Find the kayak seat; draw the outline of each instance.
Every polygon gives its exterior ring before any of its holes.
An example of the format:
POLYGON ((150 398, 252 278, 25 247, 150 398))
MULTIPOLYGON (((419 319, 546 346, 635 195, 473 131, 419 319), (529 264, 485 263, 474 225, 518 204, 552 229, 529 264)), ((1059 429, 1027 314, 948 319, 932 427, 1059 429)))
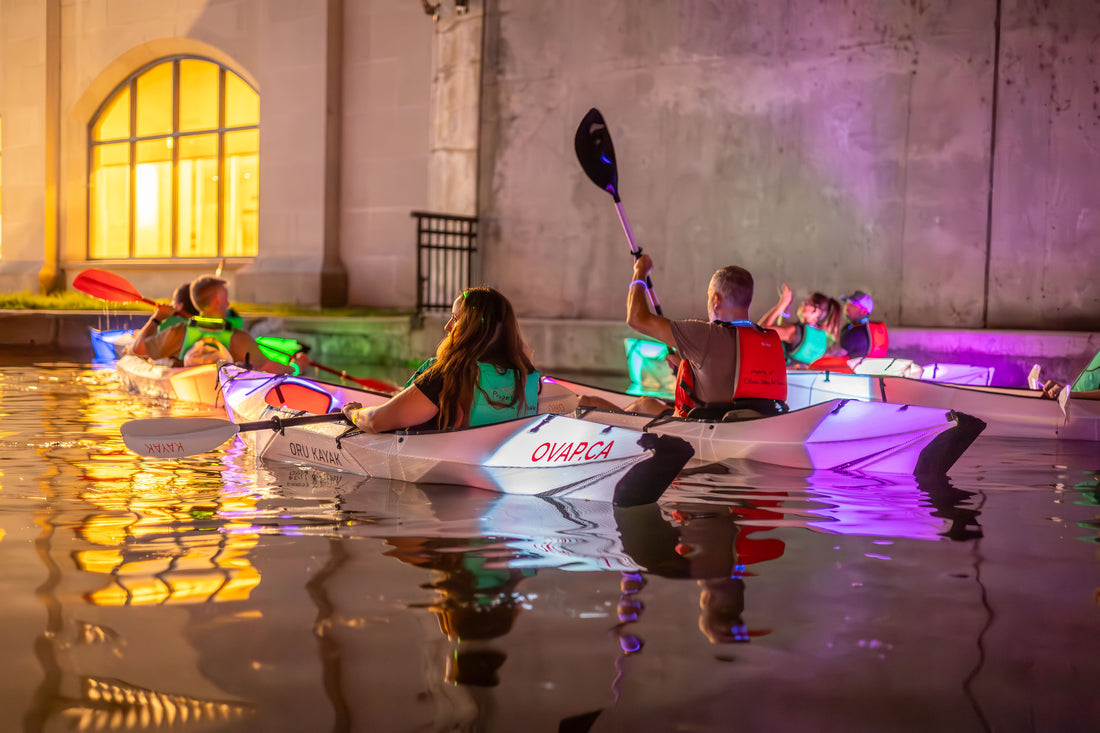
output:
POLYGON ((687 419, 720 422, 733 422, 758 418, 781 414, 789 411, 789 407, 785 402, 777 400, 757 398, 745 398, 726 403, 710 403, 693 407, 686 416, 687 419))
POLYGON ((267 392, 265 396, 265 402, 270 405, 315 414, 325 414, 331 411, 333 407, 333 400, 332 395, 320 388, 308 383, 299 381, 292 378, 288 378, 277 382, 267 392))

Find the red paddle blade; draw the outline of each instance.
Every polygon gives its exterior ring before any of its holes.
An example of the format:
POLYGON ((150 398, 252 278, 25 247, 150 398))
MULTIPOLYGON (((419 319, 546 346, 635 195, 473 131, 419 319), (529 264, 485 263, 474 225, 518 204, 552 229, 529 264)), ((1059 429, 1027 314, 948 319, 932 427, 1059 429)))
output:
POLYGON ((85 269, 74 278, 73 284, 74 288, 94 297, 111 302, 121 303, 140 302, 156 305, 154 301, 144 298, 125 278, 106 271, 95 269, 85 269))

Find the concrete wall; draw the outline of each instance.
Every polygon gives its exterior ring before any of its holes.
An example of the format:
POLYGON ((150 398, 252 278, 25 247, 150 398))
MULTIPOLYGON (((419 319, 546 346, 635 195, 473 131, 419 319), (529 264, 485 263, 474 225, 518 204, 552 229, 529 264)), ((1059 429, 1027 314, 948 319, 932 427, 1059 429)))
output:
POLYGON ((1100 4, 1093 0, 1044 4, 997 0, 863 3, 856 0, 690 0, 529 2, 525 0, 487 0, 482 116, 481 209, 486 280, 503 288, 528 317, 615 318, 623 311, 631 261, 611 200, 584 177, 573 152, 573 132, 589 106, 602 109, 615 143, 624 206, 640 245, 657 261, 653 278, 667 315, 702 318, 707 279, 719 265, 744 264, 757 275, 756 316, 773 304, 778 283, 788 281, 800 298, 817 289, 837 295, 862 288, 876 295, 876 315, 895 325, 1096 329, 1100 326, 1100 241, 1095 220, 1100 190, 1092 181, 1100 139, 1096 57, 1087 47, 1100 29, 1100 4))
POLYGON ((9 291, 38 290, 38 271, 42 268, 45 212, 46 131, 46 4, 0 0, 0 95, 0 117, 3 121, 2 145, 3 209, 0 237, 0 286, 9 291))

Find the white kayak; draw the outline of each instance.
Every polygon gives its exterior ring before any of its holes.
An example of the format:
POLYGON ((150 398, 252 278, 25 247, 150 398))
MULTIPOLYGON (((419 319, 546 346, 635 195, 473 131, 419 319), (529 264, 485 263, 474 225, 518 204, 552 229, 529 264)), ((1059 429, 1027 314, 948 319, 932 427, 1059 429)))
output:
POLYGON ((127 354, 117 360, 115 368, 120 385, 126 390, 151 397, 186 401, 216 406, 219 402, 217 369, 216 365, 205 365, 193 367, 174 367, 156 363, 143 357, 127 354))
MULTIPOLYGON (((553 414, 542 414, 489 425, 455 430, 369 434, 350 430, 345 422, 323 422, 261 430, 240 426, 239 435, 256 455, 275 460, 403 481, 462 485, 506 493, 601 500, 625 506, 655 502, 691 457, 692 450, 685 441, 553 414)), ((389 395, 335 386, 298 377, 276 376, 225 365, 220 369, 221 387, 227 412, 237 425, 256 421, 283 420, 311 412, 335 411, 352 399, 366 405, 383 402, 389 395)), ((150 436, 133 436, 137 444, 150 436)))
MULTIPOLYGON (((778 415, 731 422, 694 420, 579 408, 577 416, 610 425, 683 438, 695 449, 695 461, 710 462, 745 460, 802 469, 827 469, 856 472, 927 475, 944 474, 984 429, 982 420, 950 410, 878 402, 838 399, 778 415)), ((634 399, 629 395, 554 378, 547 380, 570 392, 600 397, 623 409, 634 399)))
POLYGON ((1069 399, 1069 390, 1064 391, 1062 400, 1045 399, 1041 392, 1027 389, 985 386, 952 385, 914 379, 828 372, 793 371, 788 373, 788 404, 793 410, 837 399, 901 403, 963 412, 984 421, 987 426, 983 434, 993 436, 1062 439, 1100 440, 1100 400, 1069 399))

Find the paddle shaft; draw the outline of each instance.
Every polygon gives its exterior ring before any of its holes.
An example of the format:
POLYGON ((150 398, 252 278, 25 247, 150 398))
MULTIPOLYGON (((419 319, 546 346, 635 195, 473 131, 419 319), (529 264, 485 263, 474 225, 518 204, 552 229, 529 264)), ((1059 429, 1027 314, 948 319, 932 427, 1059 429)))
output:
MULTIPOLYGON (((636 242, 635 238, 621 202, 616 195, 615 200, 615 205, 616 211, 633 256, 636 260, 642 255, 642 249, 636 242)), ((647 296, 656 314, 663 316, 663 312, 658 298, 653 287, 651 278, 647 275, 645 279, 647 290, 647 296)))
POLYGON ((397 389, 396 385, 392 385, 379 380, 368 378, 357 378, 347 375, 346 371, 342 371, 317 363, 311 359, 310 364, 320 370, 336 375, 370 389, 383 392, 391 392, 397 389))
POLYGON ((341 411, 323 414, 307 415, 297 417, 273 419, 242 423, 237 424, 238 432, 245 432, 269 429, 278 430, 287 427, 292 427, 300 425, 330 422, 335 422, 347 419, 341 411))

